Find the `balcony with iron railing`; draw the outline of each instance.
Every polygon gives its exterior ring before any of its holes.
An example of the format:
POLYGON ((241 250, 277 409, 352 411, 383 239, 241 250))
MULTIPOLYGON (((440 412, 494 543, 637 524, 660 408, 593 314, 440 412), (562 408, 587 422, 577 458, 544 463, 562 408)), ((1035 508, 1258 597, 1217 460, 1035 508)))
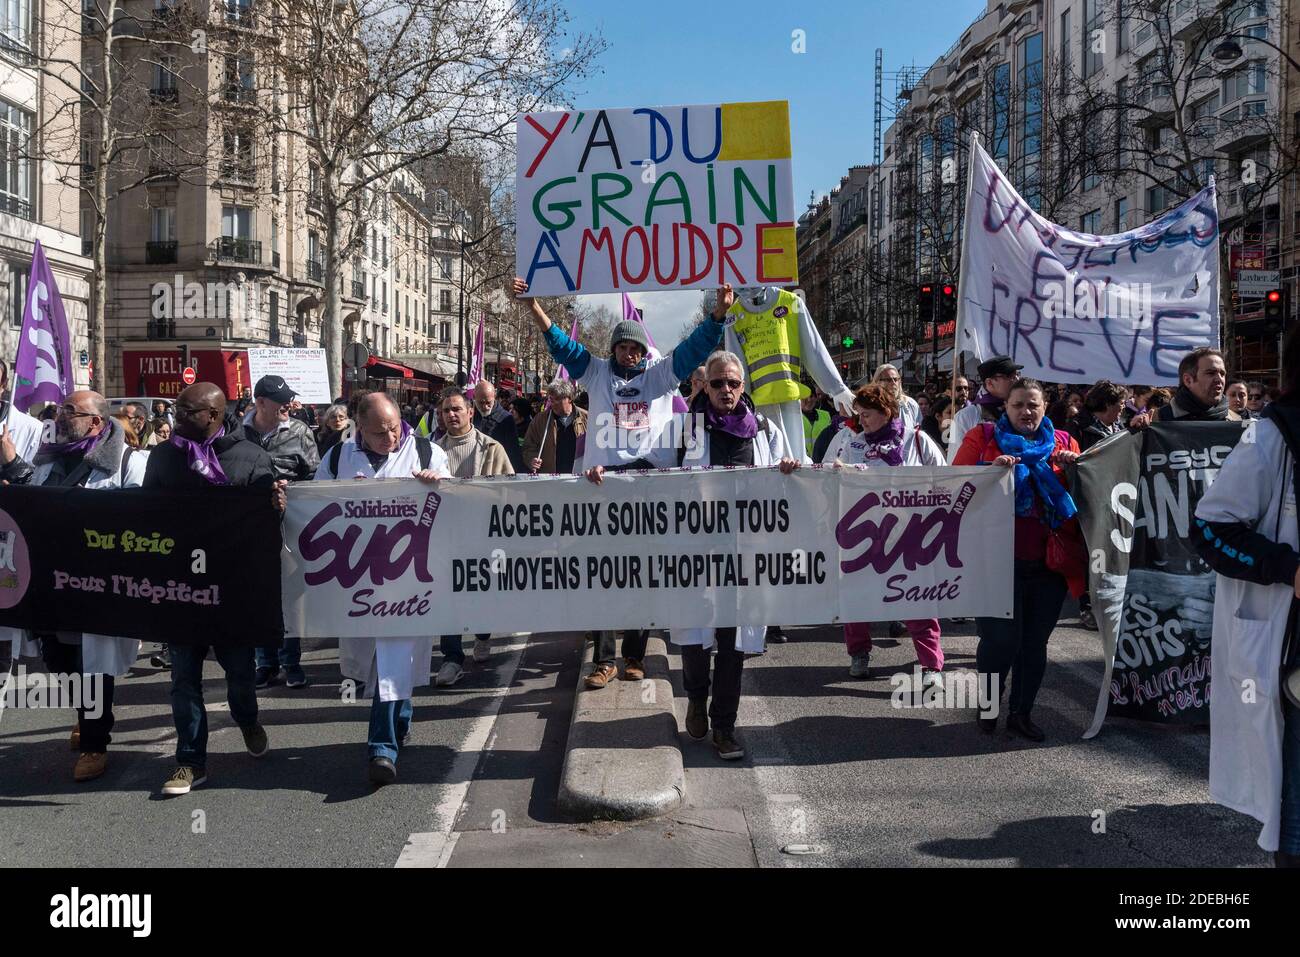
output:
POLYGON ((309 279, 316 282, 323 281, 324 268, 321 260, 307 259, 307 274, 309 279))
POLYGON ((353 280, 351 284, 351 298, 363 301, 366 299, 365 293, 364 282, 353 280))
POLYGON ((150 241, 145 244, 146 264, 172 264, 177 262, 178 256, 178 243, 174 241, 150 241))
POLYGON ((155 86, 150 89, 149 94, 150 102, 156 104, 169 103, 174 104, 179 102, 179 92, 177 87, 173 86, 155 86))
POLYGON ((228 105, 247 106, 255 106, 257 101, 257 89, 236 82, 226 83, 222 90, 222 102, 228 105))
POLYGON ((35 62, 35 55, 27 42, 12 37, 0 32, 0 55, 9 60, 21 66, 33 66, 35 62))
POLYGON ((319 189, 311 189, 308 193, 306 203, 308 210, 319 213, 323 212, 323 195, 319 189))
POLYGON ((223 159, 220 165, 219 174, 221 180, 234 184, 255 185, 257 173, 256 167, 251 161, 223 159))
POLYGON ((32 204, 30 200, 7 194, 0 194, 0 213, 12 215, 28 220, 33 218, 32 204))
POLYGON ((262 255, 262 243, 249 238, 225 236, 213 240, 209 247, 211 256, 219 263, 231 263, 248 266, 265 267, 262 255))

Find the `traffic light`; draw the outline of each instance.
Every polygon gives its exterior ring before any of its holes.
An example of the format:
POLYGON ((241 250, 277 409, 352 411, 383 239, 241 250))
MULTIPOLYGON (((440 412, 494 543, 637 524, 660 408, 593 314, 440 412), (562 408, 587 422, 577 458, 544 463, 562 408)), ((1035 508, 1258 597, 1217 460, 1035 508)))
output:
POLYGON ((1289 297, 1288 291, 1284 289, 1273 289, 1265 293, 1264 300, 1264 326, 1266 333, 1277 334, 1282 332, 1288 319, 1290 318, 1289 297))
POLYGON ((941 286, 940 313, 940 321, 955 321, 957 312, 957 294, 955 285, 948 283, 941 286))
POLYGON ((181 369, 183 370, 190 367, 190 347, 187 345, 182 345, 178 347, 181 358, 181 369))
POLYGON ((918 305, 918 314, 921 319, 926 320, 930 319, 933 314, 934 289, 932 285, 928 284, 923 284, 918 289, 917 303, 918 305))

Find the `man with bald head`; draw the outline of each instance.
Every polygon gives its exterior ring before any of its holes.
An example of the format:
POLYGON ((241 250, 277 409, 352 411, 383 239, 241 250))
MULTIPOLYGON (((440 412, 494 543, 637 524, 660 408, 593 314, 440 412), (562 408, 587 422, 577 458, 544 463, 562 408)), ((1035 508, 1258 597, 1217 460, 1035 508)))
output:
MULTIPOLYGON (((432 636, 418 638, 398 637, 346 638, 339 641, 340 668, 343 675, 361 684, 363 693, 372 699, 367 745, 369 761, 368 774, 370 781, 378 786, 395 781, 398 752, 410 733, 413 688, 429 683, 432 636)), ((401 416, 400 408, 386 393, 376 392, 365 395, 358 403, 354 438, 335 444, 324 456, 314 478, 318 481, 412 478, 431 484, 450 476, 447 454, 427 438, 417 435, 401 416)))
MULTIPOLYGON (((272 490, 277 476, 270 456, 262 447, 238 434, 226 435, 224 423, 227 398, 217 385, 202 381, 182 390, 174 405, 175 424, 171 438, 151 451, 143 482, 144 488, 213 489, 219 486, 245 486, 272 490)), ((210 647, 202 645, 171 644, 171 658, 173 718, 177 732, 177 767, 163 787, 164 795, 183 795, 207 779, 207 716, 202 693, 203 664, 210 647)), ((254 646, 277 640, 282 636, 251 633, 237 637, 244 645, 226 644, 211 646, 217 660, 225 672, 230 713, 241 730, 247 750, 254 757, 261 757, 270 749, 266 733, 258 721, 255 676, 254 646)))
POLYGON ((498 442, 505 450, 512 467, 517 474, 525 471, 517 428, 511 413, 496 401, 496 390, 492 382, 482 378, 474 387, 474 406, 473 427, 498 442))
MULTIPOLYGON (((97 392, 86 390, 70 393, 57 408, 52 440, 40 444, 30 464, 17 457, 0 470, 0 477, 7 482, 48 487, 114 489, 141 486, 149 453, 134 450, 127 444, 122 426, 110 414, 107 400, 97 392)), ((112 710, 114 679, 129 673, 140 648, 139 640, 73 632, 33 630, 40 643, 42 656, 51 675, 82 674, 82 687, 96 689, 98 700, 83 701, 70 744, 80 753, 73 771, 74 780, 80 783, 99 778, 107 769, 107 753, 114 720, 112 710)))

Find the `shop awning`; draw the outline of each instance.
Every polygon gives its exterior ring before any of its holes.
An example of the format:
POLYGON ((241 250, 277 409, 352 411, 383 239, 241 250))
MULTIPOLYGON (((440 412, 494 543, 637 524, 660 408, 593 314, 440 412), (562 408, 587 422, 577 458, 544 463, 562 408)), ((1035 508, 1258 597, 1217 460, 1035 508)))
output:
POLYGON ((372 355, 366 363, 367 369, 373 369, 378 377, 392 377, 415 378, 415 371, 409 367, 395 361, 382 359, 372 355))

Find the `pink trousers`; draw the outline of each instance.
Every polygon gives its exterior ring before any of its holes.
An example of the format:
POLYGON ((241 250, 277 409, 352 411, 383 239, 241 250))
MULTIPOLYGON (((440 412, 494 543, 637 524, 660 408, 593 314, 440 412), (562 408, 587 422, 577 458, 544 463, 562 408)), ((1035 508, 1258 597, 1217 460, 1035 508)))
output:
MULTIPOLYGON (((918 619, 903 622, 913 640, 918 660, 923 668, 942 670, 944 658, 940 642, 940 627, 937 619, 918 619)), ((872 649, 869 623, 863 622, 845 623, 844 630, 845 641, 850 656, 867 653, 872 649)))

